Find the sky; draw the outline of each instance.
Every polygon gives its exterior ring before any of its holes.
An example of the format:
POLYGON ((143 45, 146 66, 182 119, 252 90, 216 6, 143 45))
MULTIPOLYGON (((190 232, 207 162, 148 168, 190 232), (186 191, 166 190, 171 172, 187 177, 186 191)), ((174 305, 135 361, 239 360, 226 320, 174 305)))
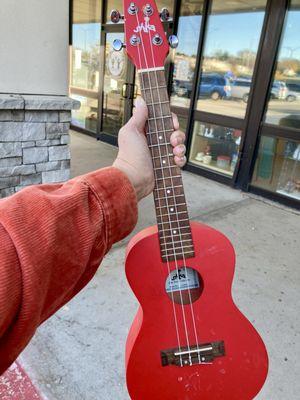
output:
MULTIPOLYGON (((236 55, 238 51, 246 49, 257 51, 260 36, 264 17, 264 12, 254 12, 252 13, 243 13, 220 15, 214 15, 209 18, 207 39, 205 47, 205 53, 211 55, 217 50, 221 49, 229 52, 229 54, 236 55)), ((179 28, 179 44, 178 51, 189 55, 196 54, 197 50, 201 19, 199 15, 180 17, 179 28)), ((294 11, 289 13, 286 23, 282 46, 280 54, 281 58, 292 56, 300 59, 300 11, 294 11)), ((85 48, 89 49, 99 43, 100 31, 100 24, 94 23, 90 24, 79 24, 73 26, 73 42, 75 47, 85 48)))

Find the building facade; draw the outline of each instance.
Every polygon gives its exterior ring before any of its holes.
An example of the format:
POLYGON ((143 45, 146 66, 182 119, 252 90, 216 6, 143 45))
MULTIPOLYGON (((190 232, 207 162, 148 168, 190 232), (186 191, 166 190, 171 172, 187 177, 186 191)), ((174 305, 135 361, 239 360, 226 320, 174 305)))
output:
POLYGON ((16 0, 2 0, 0 18, 0 129, 0 198, 10 195, 32 184, 59 182, 69 179, 70 175, 69 129, 71 117, 71 109, 81 105, 68 97, 69 11, 69 0, 40 1, 30 0, 23 2, 16 0))
MULTIPOLYGON (((250 191, 298 208, 300 198, 300 0, 234 0, 158 0, 158 9, 165 7, 170 11, 171 19, 164 24, 166 35, 177 34, 179 41, 178 49, 171 51, 166 62, 166 71, 172 110, 178 115, 182 129, 187 133, 188 162, 185 169, 246 191, 250 191)), ((113 39, 124 39, 124 26, 123 21, 113 25, 110 20, 111 9, 123 10, 122 0, 73 0, 70 4, 70 43, 72 47, 70 71, 70 87, 71 97, 81 102, 81 109, 72 113, 72 127, 116 145, 119 128, 130 118, 134 101, 141 93, 136 71, 123 51, 117 53, 112 50, 113 39)))

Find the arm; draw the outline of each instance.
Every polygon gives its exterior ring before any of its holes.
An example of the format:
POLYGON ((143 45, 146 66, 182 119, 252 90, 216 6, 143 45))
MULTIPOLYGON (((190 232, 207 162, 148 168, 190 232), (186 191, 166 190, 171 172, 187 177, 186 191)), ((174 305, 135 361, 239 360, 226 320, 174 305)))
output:
POLYGON ((134 227, 137 217, 137 204, 135 190, 126 176, 116 168, 111 167, 72 180, 62 185, 45 185, 30 187, 10 198, 0 202, 1 239, 0 268, 0 314, 1 318, 0 331, 0 372, 6 369, 28 342, 41 322, 46 319, 84 287, 93 276, 103 257, 114 243, 125 237, 134 227))
MULTIPOLYGON (((0 201, 0 375, 11 364, 28 343, 38 326, 81 290, 94 275, 102 259, 113 244, 128 235, 135 225, 137 217, 137 200, 149 194, 153 188, 153 171, 144 133, 144 128, 147 117, 147 108, 142 104, 137 107, 138 111, 119 134, 119 154, 113 166, 71 180, 63 184, 33 186, 25 189, 11 197, 0 201)), ((176 162, 181 166, 184 161, 183 134, 176 130, 172 137, 176 162)))

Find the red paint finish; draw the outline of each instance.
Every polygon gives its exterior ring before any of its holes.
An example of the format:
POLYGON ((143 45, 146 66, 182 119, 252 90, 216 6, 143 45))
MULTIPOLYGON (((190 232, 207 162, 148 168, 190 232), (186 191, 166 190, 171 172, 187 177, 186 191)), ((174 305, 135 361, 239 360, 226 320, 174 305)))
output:
POLYGON ((134 0, 138 10, 137 14, 131 16, 128 10, 132 0, 124 0, 125 35, 126 41, 126 53, 139 71, 139 69, 158 68, 163 68, 166 57, 169 51, 169 46, 159 15, 155 1, 151 0, 147 0, 147 2, 140 0, 134 0), (148 17, 144 14, 143 9, 145 4, 149 4, 153 9, 153 14, 148 17), (133 35, 137 37, 140 41, 140 45, 134 46, 129 42, 133 35), (154 45, 152 41, 155 35, 159 35, 163 42, 159 45, 154 45))
POLYGON ((0 377, 0 396, 1 400, 42 400, 42 398, 32 383, 30 379, 24 370, 17 361, 0 377))
MULTIPOLYGON (((167 264, 161 261, 156 227, 148 228, 135 236, 129 244, 126 260, 126 273, 130 285, 141 305, 132 326, 128 337, 126 351, 127 385, 132 400, 252 400, 264 384, 268 369, 268 357, 264 343, 255 329, 234 304, 231 293, 231 288, 234 272, 235 254, 232 246, 228 239, 219 232, 207 226, 197 223, 191 223, 195 249, 195 257, 186 260, 186 265, 197 270, 203 279, 204 289, 199 299, 192 304, 196 320, 198 338, 200 343, 224 340, 226 353, 224 357, 217 358, 209 365, 196 365, 183 367, 169 366, 161 367, 160 351, 178 346, 174 320, 172 303, 165 291, 165 284, 168 274, 167 264)), ((184 306, 188 328, 190 345, 196 345, 196 340, 193 328, 190 305, 184 306)), ((182 347, 186 345, 181 305, 175 304, 182 347)), ((175 269, 175 263, 171 262, 171 269, 175 269)), ((183 261, 178 261, 179 266, 184 266, 183 261)))

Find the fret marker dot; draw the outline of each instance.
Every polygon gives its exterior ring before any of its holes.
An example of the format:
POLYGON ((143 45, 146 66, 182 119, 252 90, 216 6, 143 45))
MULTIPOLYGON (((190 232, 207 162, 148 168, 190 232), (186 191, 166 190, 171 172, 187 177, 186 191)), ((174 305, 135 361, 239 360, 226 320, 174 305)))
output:
POLYGON ((164 160, 161 162, 164 164, 166 164, 166 161, 164 160))
POLYGON ((173 230, 173 233, 176 234, 178 232, 175 230, 173 230))
POLYGON ((173 212, 174 210, 174 208, 170 208, 170 211, 173 212))
POLYGON ((159 136, 159 139, 162 140, 162 136, 159 136))
POLYGON ((167 194, 170 194, 172 192, 169 190, 167 190, 167 194))

